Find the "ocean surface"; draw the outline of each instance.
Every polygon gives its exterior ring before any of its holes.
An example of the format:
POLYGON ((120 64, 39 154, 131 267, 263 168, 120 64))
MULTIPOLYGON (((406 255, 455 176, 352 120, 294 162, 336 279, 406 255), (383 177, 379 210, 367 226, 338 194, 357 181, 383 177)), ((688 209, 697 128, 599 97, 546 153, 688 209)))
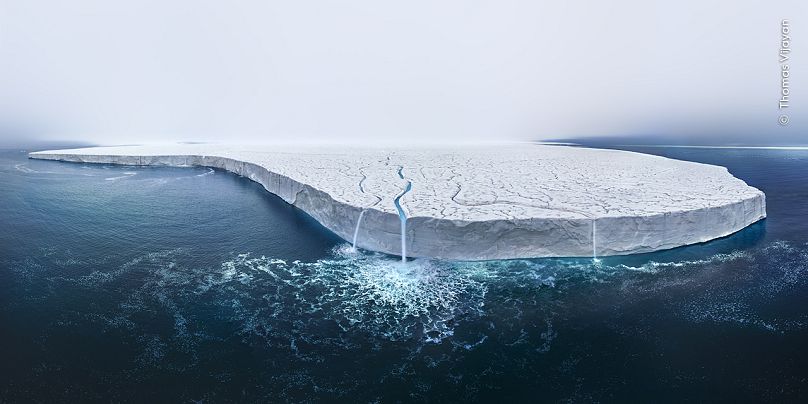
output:
POLYGON ((701 149, 650 147, 621 147, 630 150, 726 166, 736 176, 767 193, 768 218, 727 238, 658 253, 601 259, 542 259, 462 263, 419 259, 403 266, 397 257, 357 251, 307 216, 245 178, 208 168, 154 168, 64 163, 26 159, 26 148, 0 150, 0 402, 34 401, 109 402, 394 402, 409 401, 676 402, 689 401, 756 402, 806 402, 808 398, 808 150, 701 149))

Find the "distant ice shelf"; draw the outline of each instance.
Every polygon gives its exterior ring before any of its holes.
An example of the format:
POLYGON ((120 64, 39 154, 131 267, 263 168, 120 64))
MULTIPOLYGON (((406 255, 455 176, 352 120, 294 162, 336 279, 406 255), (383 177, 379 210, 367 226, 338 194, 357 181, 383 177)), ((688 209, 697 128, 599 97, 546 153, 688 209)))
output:
POLYGON ((170 166, 204 166, 226 170, 260 183, 268 191, 304 211, 334 233, 361 248, 397 255, 464 260, 502 259, 540 257, 589 257, 651 252, 705 241, 729 235, 765 217, 765 195, 720 167, 624 151, 545 145, 516 144, 435 148, 389 148, 245 146, 198 144, 104 147, 33 152, 29 158, 88 163, 170 166))

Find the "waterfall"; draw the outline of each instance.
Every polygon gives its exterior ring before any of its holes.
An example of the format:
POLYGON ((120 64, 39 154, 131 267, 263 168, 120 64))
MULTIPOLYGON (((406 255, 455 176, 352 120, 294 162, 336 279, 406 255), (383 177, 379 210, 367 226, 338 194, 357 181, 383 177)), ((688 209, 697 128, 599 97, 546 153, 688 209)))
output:
POLYGON ((592 224, 592 251, 593 261, 598 262, 597 254, 596 235, 596 221, 597 220, 593 219, 592 224))
POLYGON ((358 218, 355 230, 353 237, 353 241, 352 246, 354 250, 356 250, 358 233, 363 216, 365 212, 364 208, 360 213, 359 217, 358 218))
MULTIPOLYGON (((401 224, 401 252, 402 262, 406 262, 406 222, 407 218, 405 213, 400 203, 400 199, 407 193, 412 190, 412 183, 408 179, 405 189, 394 199, 394 203, 399 215, 400 220, 401 224)), ((399 167, 398 174, 401 179, 405 179, 403 175, 403 167, 399 167)))

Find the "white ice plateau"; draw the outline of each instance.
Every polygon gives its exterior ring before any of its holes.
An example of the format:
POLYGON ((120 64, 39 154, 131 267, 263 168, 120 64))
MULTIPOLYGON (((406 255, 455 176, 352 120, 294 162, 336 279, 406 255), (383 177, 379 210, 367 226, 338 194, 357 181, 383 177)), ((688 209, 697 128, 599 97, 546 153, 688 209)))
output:
POLYGON ((325 227, 360 248, 397 255, 465 260, 619 255, 648 252, 702 242, 731 234, 765 217, 765 194, 728 173, 727 168, 624 151, 528 144, 417 148, 370 148, 311 146, 242 146, 203 144, 180 144, 174 145, 101 147, 33 152, 30 158, 89 163, 170 166, 204 166, 226 170, 260 183, 265 189, 309 214, 325 227))

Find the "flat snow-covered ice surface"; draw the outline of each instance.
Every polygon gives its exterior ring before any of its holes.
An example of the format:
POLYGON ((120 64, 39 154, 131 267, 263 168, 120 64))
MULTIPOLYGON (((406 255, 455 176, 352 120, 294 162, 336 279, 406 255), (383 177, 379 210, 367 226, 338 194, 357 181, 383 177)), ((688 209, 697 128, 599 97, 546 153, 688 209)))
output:
POLYGON ((357 247, 398 255, 402 252, 400 215, 395 202, 397 197, 406 219, 406 255, 466 260, 631 254, 666 249, 727 236, 765 217, 765 194, 731 175, 725 168, 624 151, 527 144, 494 145, 436 148, 384 148, 204 145, 196 144, 172 145, 103 147, 33 152, 31 158, 79 162, 136 165, 206 166, 223 169, 254 180, 289 203, 299 207, 342 238, 352 242, 356 231, 357 247))

